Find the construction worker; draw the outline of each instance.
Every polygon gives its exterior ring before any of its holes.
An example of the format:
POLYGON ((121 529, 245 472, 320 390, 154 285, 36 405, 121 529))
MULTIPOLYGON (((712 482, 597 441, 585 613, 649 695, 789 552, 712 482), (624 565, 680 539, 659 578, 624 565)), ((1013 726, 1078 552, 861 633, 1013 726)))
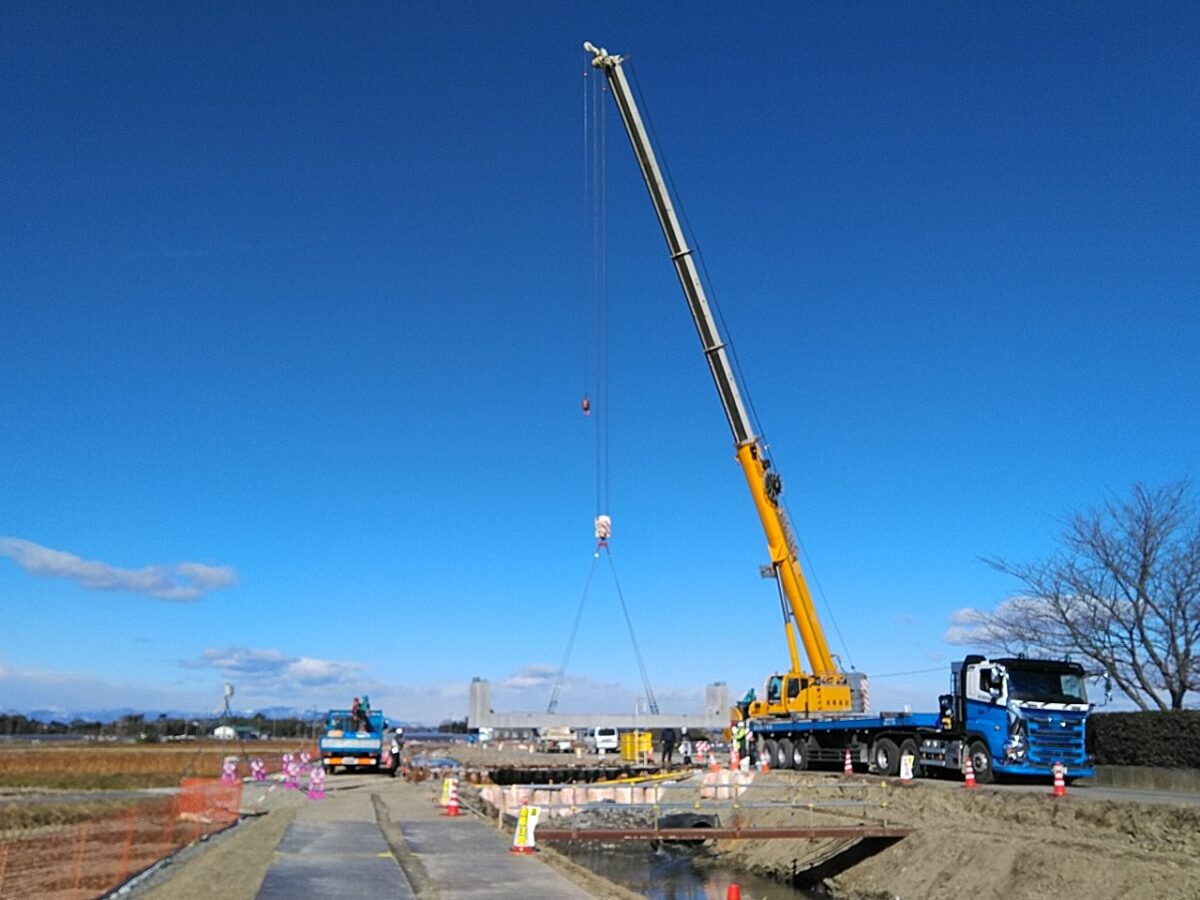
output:
POLYGON ((733 739, 740 758, 746 757, 748 752, 748 736, 749 732, 745 721, 738 721, 733 728, 733 739))
POLYGON ((366 731, 370 731, 370 707, 369 696, 364 694, 359 711, 359 715, 362 725, 362 730, 366 731))
POLYGON ((693 745, 691 740, 688 735, 687 727, 686 726, 681 729, 682 736, 679 749, 682 757, 683 765, 688 767, 692 766, 693 745))
POLYGON ((676 733, 674 729, 669 726, 662 730, 661 735, 663 764, 669 767, 672 763, 676 740, 676 733))

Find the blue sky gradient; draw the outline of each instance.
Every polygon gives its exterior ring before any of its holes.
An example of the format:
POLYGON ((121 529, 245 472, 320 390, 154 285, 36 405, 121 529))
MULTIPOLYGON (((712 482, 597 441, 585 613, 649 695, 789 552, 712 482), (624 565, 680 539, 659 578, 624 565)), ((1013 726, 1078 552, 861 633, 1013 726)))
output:
MULTIPOLYGON (((1 35, 0 378, 0 708, 220 705, 222 681, 234 681, 239 705, 323 708, 364 692, 394 716, 427 721, 464 714, 470 677, 490 679, 498 709, 544 709, 592 556, 595 420, 581 416, 591 261, 584 193, 584 39, 629 56, 659 144, 700 248, 808 555, 835 653, 873 676, 876 705, 931 708, 959 646, 945 640, 960 608, 990 609, 1016 588, 979 559, 1047 555, 1064 516, 1144 481, 1154 484, 1196 473, 1200 257, 1199 8, 1190 4, 690 5, 572 4, 19 4, 1 35)), ((772 584, 756 575, 766 551, 688 315, 615 110, 608 108, 610 480, 614 557, 661 707, 698 709, 704 683, 723 679, 738 694, 787 660, 772 584)), ((559 709, 632 709, 640 682, 611 581, 599 576, 586 607, 559 709)))

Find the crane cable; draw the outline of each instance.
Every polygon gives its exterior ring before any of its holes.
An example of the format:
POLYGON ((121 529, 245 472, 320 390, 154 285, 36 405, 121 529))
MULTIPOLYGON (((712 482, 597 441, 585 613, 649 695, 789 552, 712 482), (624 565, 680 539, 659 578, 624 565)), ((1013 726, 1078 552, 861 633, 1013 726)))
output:
POLYGON ((592 78, 592 91, 585 90, 585 101, 590 92, 592 97, 591 141, 587 144, 591 159, 585 161, 590 177, 590 191, 586 199, 591 216, 592 268, 591 284, 594 361, 596 472, 596 516, 609 514, 609 385, 608 362, 609 351, 607 293, 608 282, 607 187, 607 106, 599 94, 608 92, 606 79, 592 78))
POLYGON ((568 665, 579 627, 583 611, 593 578, 598 554, 593 556, 593 560, 588 572, 584 587, 582 591, 567 645, 561 662, 546 713, 553 714, 556 710, 560 693, 565 679, 568 665))
POLYGON ((583 100, 585 217, 589 223, 591 255, 590 291, 592 340, 583 342, 595 348, 591 357, 585 352, 583 410, 595 423, 595 464, 597 543, 581 595, 568 641, 556 678, 547 712, 555 713, 601 549, 605 553, 631 641, 650 712, 658 715, 658 707, 607 541, 607 534, 601 531, 600 520, 609 518, 609 414, 607 271, 607 106, 599 95, 609 91, 606 79, 590 78, 591 63, 585 63, 583 100))
POLYGON ((605 543, 604 548, 610 567, 622 610, 630 636, 650 712, 655 715, 659 714, 657 702, 651 686, 642 655, 639 647, 623 592, 620 586, 610 548, 605 543))

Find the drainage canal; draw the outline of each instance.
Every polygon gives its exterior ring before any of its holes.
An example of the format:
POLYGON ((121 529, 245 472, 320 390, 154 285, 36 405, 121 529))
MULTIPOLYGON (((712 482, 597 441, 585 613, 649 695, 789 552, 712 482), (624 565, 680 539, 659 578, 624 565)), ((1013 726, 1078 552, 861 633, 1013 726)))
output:
POLYGON ((652 847, 649 842, 629 841, 617 843, 555 841, 554 849, 580 865, 651 900, 708 900, 725 897, 730 884, 738 884, 743 898, 770 900, 812 900, 823 895, 794 888, 766 878, 734 871, 720 866, 719 862, 705 851, 666 846, 652 847))

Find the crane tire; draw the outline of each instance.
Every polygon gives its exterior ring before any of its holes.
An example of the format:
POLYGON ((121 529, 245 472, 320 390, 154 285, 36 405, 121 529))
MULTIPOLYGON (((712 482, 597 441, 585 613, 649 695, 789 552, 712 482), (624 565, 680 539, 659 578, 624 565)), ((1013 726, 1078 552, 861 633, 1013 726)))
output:
POLYGON ((778 744, 774 739, 768 739, 764 741, 761 754, 771 768, 779 767, 778 744))
POLYGON ((881 737, 876 740, 871 748, 871 765, 879 776, 892 777, 898 774, 900 753, 898 745, 891 738, 881 737))

